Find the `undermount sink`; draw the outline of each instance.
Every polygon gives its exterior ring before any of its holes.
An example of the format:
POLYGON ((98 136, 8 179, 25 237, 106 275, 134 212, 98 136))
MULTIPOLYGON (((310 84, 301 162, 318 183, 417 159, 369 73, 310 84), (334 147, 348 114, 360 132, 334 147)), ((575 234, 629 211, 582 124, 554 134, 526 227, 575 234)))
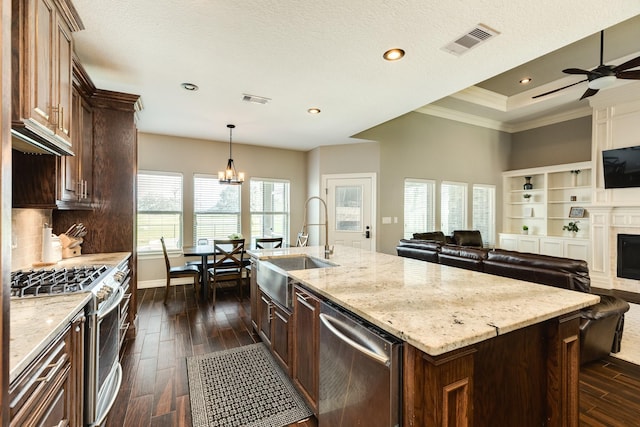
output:
POLYGON ((257 283, 259 287, 267 293, 275 300, 284 306, 291 308, 291 285, 288 279, 287 271, 311 269, 320 268, 335 267, 336 265, 326 261, 304 255, 299 256, 283 257, 260 260, 258 264, 257 275, 257 283))
POLYGON ((265 260, 266 263, 272 264, 286 271, 331 267, 335 266, 334 264, 315 258, 314 258, 305 255, 301 256, 274 258, 265 260))

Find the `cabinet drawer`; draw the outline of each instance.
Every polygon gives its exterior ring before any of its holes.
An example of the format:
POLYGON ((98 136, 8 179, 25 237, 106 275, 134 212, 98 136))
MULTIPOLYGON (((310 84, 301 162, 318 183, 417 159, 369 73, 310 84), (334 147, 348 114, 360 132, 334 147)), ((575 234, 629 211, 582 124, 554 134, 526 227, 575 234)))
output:
POLYGON ((69 374, 70 366, 70 327, 67 327, 37 359, 29 365, 9 387, 9 402, 10 416, 12 425, 24 425, 24 419, 34 412, 45 403, 50 400, 50 396, 69 374))

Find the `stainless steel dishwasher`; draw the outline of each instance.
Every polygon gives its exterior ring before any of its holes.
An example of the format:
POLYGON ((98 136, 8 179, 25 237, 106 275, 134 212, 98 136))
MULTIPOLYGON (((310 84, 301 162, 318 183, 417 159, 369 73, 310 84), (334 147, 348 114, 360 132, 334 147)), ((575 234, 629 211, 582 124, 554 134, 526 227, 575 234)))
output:
POLYGON ((320 349, 318 427, 353 427, 357 426, 370 427, 395 427, 400 425, 401 383, 401 342, 353 315, 327 303, 322 303, 320 318, 320 349))

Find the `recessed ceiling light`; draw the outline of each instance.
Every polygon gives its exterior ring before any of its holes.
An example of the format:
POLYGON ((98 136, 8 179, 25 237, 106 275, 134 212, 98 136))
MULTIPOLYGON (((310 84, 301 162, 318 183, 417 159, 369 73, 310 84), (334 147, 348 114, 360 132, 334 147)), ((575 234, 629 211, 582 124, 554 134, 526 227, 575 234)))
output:
POLYGON ((182 88, 188 91, 196 91, 200 88, 195 84, 186 82, 184 83, 182 83, 181 86, 182 88))
POLYGON ((388 61, 395 61, 399 60, 403 58, 405 54, 405 50, 398 48, 394 48, 389 50, 388 50, 383 54, 383 58, 388 61))
POLYGON ((521 84, 527 84, 531 82, 533 80, 529 77, 526 77, 522 79, 518 82, 521 84))
POLYGON ((310 108, 306 111, 310 114, 320 114, 321 112, 322 111, 318 108, 310 108))

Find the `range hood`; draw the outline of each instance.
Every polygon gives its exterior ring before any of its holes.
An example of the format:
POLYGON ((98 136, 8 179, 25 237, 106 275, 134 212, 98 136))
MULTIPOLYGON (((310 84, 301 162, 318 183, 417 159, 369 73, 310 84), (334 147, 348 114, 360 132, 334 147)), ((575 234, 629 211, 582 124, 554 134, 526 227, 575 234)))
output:
POLYGON ((11 129, 12 141, 12 148, 25 153, 30 153, 45 154, 61 156, 74 155, 70 145, 63 142, 56 141, 49 138, 43 138, 36 134, 32 134, 28 129, 24 128, 17 129, 13 128, 11 129))

